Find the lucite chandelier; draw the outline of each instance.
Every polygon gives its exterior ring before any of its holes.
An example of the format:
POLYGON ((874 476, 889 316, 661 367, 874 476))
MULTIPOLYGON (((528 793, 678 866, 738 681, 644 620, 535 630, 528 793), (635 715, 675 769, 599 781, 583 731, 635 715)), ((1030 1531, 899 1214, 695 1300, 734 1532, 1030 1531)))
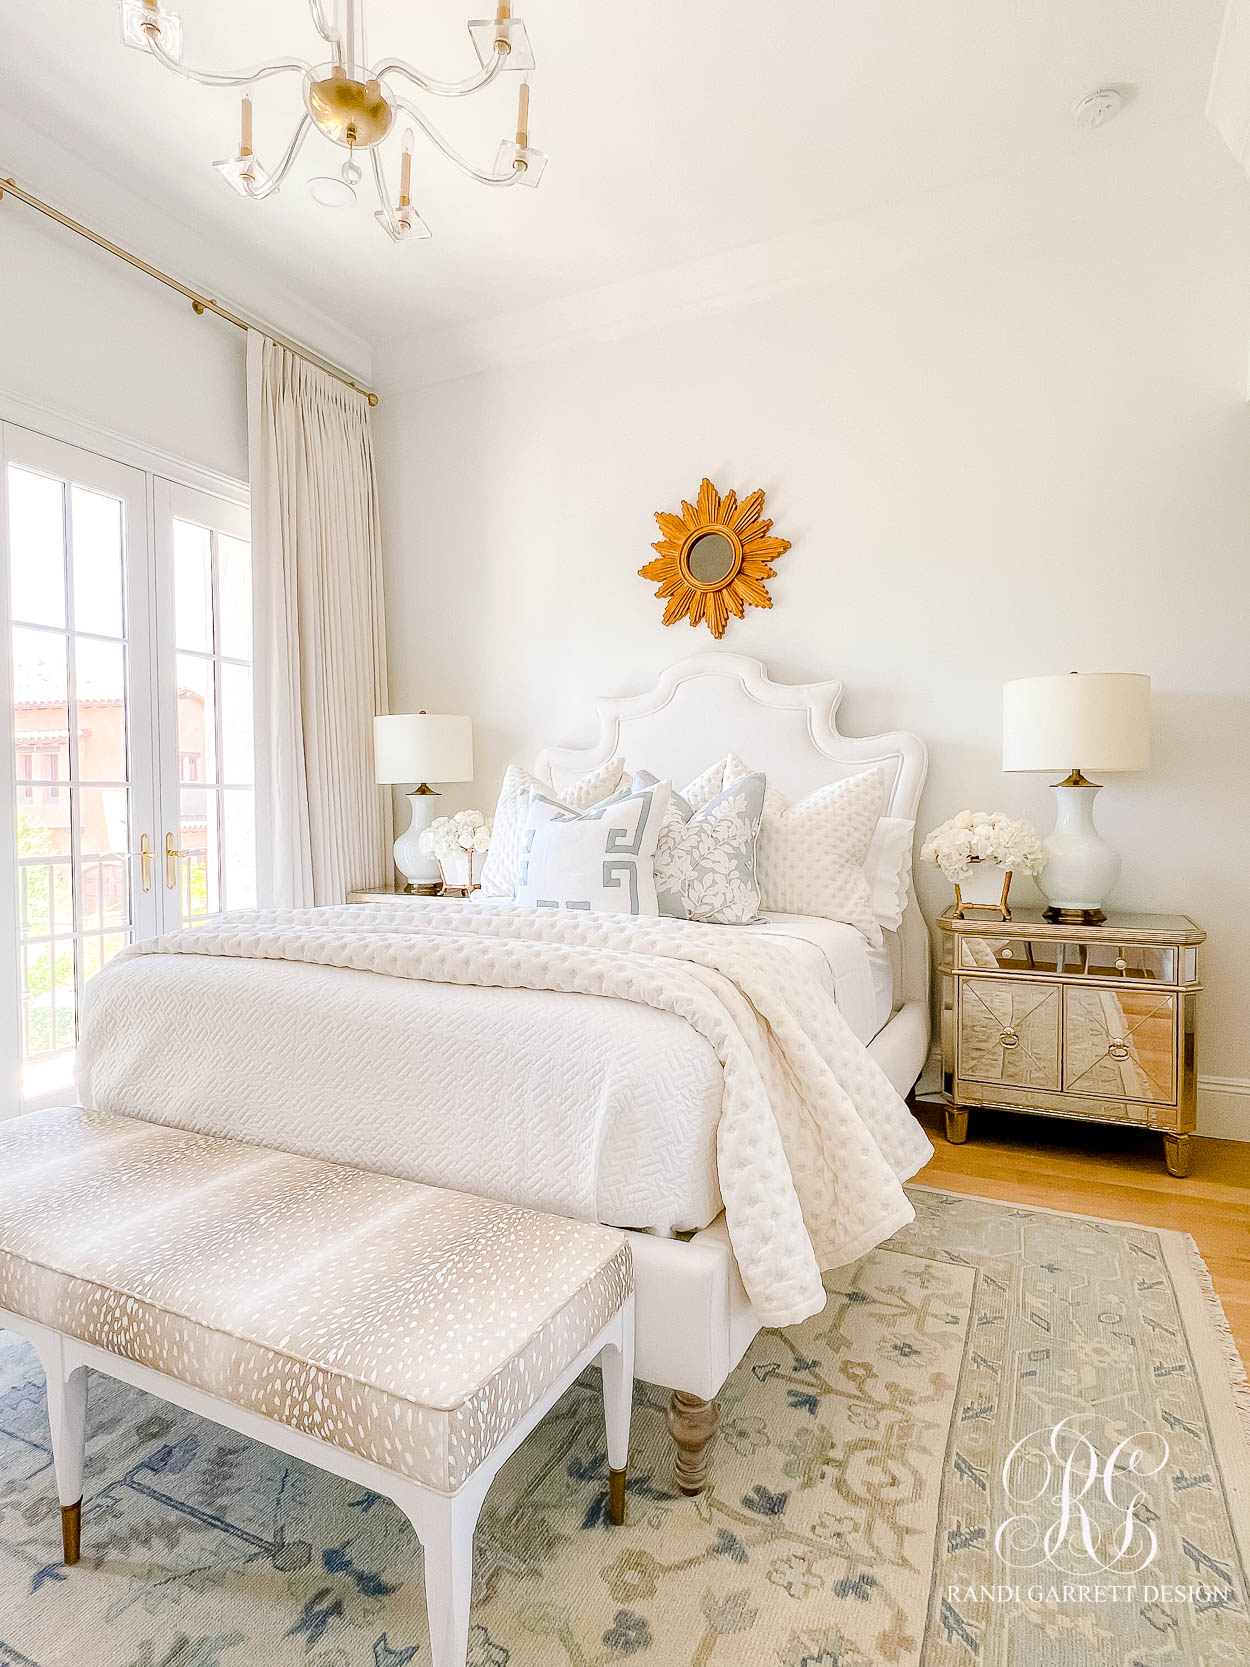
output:
POLYGON ((548 158, 529 144, 529 78, 534 61, 523 22, 501 3, 494 18, 467 24, 481 68, 460 82, 441 81, 396 56, 368 64, 363 0, 309 0, 312 24, 329 52, 329 61, 313 64, 294 58, 270 61, 247 73, 223 73, 192 68, 183 62, 182 21, 178 14, 152 0, 121 0, 122 38, 127 45, 148 53, 171 71, 203 86, 248 88, 272 76, 299 75, 304 109, 279 162, 267 169, 253 151, 252 98, 243 94, 238 152, 213 166, 238 195, 261 201, 277 192, 313 128, 349 154, 336 175, 313 176, 307 183, 311 195, 327 207, 353 204, 363 177, 356 153, 367 153, 379 204, 375 217, 395 243, 431 236, 412 199, 412 160, 415 126, 456 168, 489 187, 537 186, 548 158), (459 153, 405 93, 411 87, 433 97, 461 98, 486 88, 503 73, 520 74, 515 138, 501 141, 491 170, 479 168, 459 153), (394 130, 401 111, 414 125, 403 132, 398 191, 393 197, 387 185, 382 146, 394 130))

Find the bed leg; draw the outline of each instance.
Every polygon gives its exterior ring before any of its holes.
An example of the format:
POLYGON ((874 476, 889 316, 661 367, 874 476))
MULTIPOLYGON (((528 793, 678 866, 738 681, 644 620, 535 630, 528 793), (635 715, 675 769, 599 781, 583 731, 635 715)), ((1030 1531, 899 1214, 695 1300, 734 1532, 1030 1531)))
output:
POLYGON ((708 1450, 719 1428, 720 1417, 718 1403, 681 1391, 673 1391, 667 1416, 667 1424, 676 1446, 676 1471, 678 1487, 684 1494, 695 1495, 704 1491, 708 1477, 708 1450))

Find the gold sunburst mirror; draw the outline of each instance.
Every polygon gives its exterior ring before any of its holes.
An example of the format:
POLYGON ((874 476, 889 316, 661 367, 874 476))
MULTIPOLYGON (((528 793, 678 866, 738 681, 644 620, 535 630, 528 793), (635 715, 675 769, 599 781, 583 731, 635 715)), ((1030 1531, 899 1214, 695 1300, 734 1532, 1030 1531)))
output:
POLYGON ((654 516, 663 537, 652 545, 658 557, 639 570, 641 577, 658 582, 656 597, 667 601, 662 624, 671 625, 686 617, 693 628, 704 622, 717 639, 723 636, 731 614, 742 619, 747 605, 768 608, 773 605, 764 581, 776 575, 770 562, 790 549, 789 541, 769 536, 772 522, 762 517, 765 493, 760 489, 740 502, 732 490, 722 497, 710 480, 703 479, 695 506, 683 501, 680 514, 658 511, 654 516))

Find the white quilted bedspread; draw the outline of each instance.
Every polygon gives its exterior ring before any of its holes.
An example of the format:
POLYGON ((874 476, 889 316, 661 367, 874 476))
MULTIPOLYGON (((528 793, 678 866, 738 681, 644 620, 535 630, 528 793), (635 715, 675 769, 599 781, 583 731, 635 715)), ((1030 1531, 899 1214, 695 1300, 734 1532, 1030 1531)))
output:
MULTIPOLYGON (((259 1061, 282 1042, 274 1027, 293 1001, 316 1000, 316 1020, 340 1047, 351 1044, 336 1022, 335 993, 359 986, 361 973, 384 976, 386 996, 410 988, 412 1025, 422 1024, 421 986, 473 986, 606 998, 670 1015, 700 1035, 724 1072, 715 1136, 716 1168, 729 1233, 747 1291, 763 1325, 794 1324, 825 1305, 819 1270, 853 1261, 914 1217, 901 1185, 931 1151, 924 1133, 806 965, 783 943, 684 922, 482 906, 453 909, 407 905, 248 913, 131 947, 92 981, 77 1066, 82 1103, 110 1112, 151 1115, 154 1084, 172 1109, 195 1101, 197 1058, 192 1032, 180 1037, 175 1015, 196 1011, 195 1033, 226 1037, 234 1057, 259 1061), (145 1108, 132 1103, 136 1074, 142 1074, 145 1108), (178 992, 172 1012, 161 990, 172 984, 178 992)), ((522 1161, 556 1170, 571 1214, 594 1215, 597 1149, 602 1132, 592 1117, 530 1128, 522 1161)), ((327 1143, 343 1161, 354 1161, 328 1123, 347 1114, 343 1105, 321 1104, 316 1050, 284 1061, 287 1091, 299 1094, 327 1124, 327 1143)), ((457 1139, 457 1107, 443 1108, 450 1139, 457 1139)), ((478 1192, 492 1191, 488 1152, 478 1192)), ((540 1068, 559 1072, 560 1060, 549 1058, 540 1068)))

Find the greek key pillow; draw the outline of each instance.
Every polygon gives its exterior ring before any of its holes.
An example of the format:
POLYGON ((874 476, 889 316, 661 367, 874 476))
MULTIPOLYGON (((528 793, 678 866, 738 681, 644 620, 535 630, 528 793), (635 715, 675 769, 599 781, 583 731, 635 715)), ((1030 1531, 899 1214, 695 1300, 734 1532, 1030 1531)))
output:
MULTIPOLYGON (((871 889, 864 865, 886 798, 885 776, 875 768, 825 785, 796 803, 771 786, 766 791, 757 847, 757 872, 763 910, 805 914, 843 921, 861 931, 871 946, 883 943, 881 927, 873 911, 871 889)), ((748 767, 732 753, 726 761, 726 777, 748 774, 748 767)))
POLYGON ((521 854, 521 844, 532 793, 536 792, 579 813, 598 803, 620 786, 624 773, 622 758, 617 757, 583 775, 563 790, 556 790, 519 766, 511 766, 507 769, 494 813, 492 838, 481 876, 481 896, 509 899, 513 896, 521 854))
MULTIPOLYGON (((765 777, 751 773, 715 794, 697 811, 684 795, 672 792, 656 850, 655 875, 660 914, 715 924, 747 924, 759 915, 760 897, 756 874, 756 844, 765 797, 765 777)), ((634 789, 654 784, 657 778, 644 770, 634 775, 634 789)))
POLYGON ((667 781, 614 797, 580 814, 538 792, 532 792, 523 835, 514 901, 525 906, 653 915, 658 913, 655 873, 655 852, 671 793, 667 781))

